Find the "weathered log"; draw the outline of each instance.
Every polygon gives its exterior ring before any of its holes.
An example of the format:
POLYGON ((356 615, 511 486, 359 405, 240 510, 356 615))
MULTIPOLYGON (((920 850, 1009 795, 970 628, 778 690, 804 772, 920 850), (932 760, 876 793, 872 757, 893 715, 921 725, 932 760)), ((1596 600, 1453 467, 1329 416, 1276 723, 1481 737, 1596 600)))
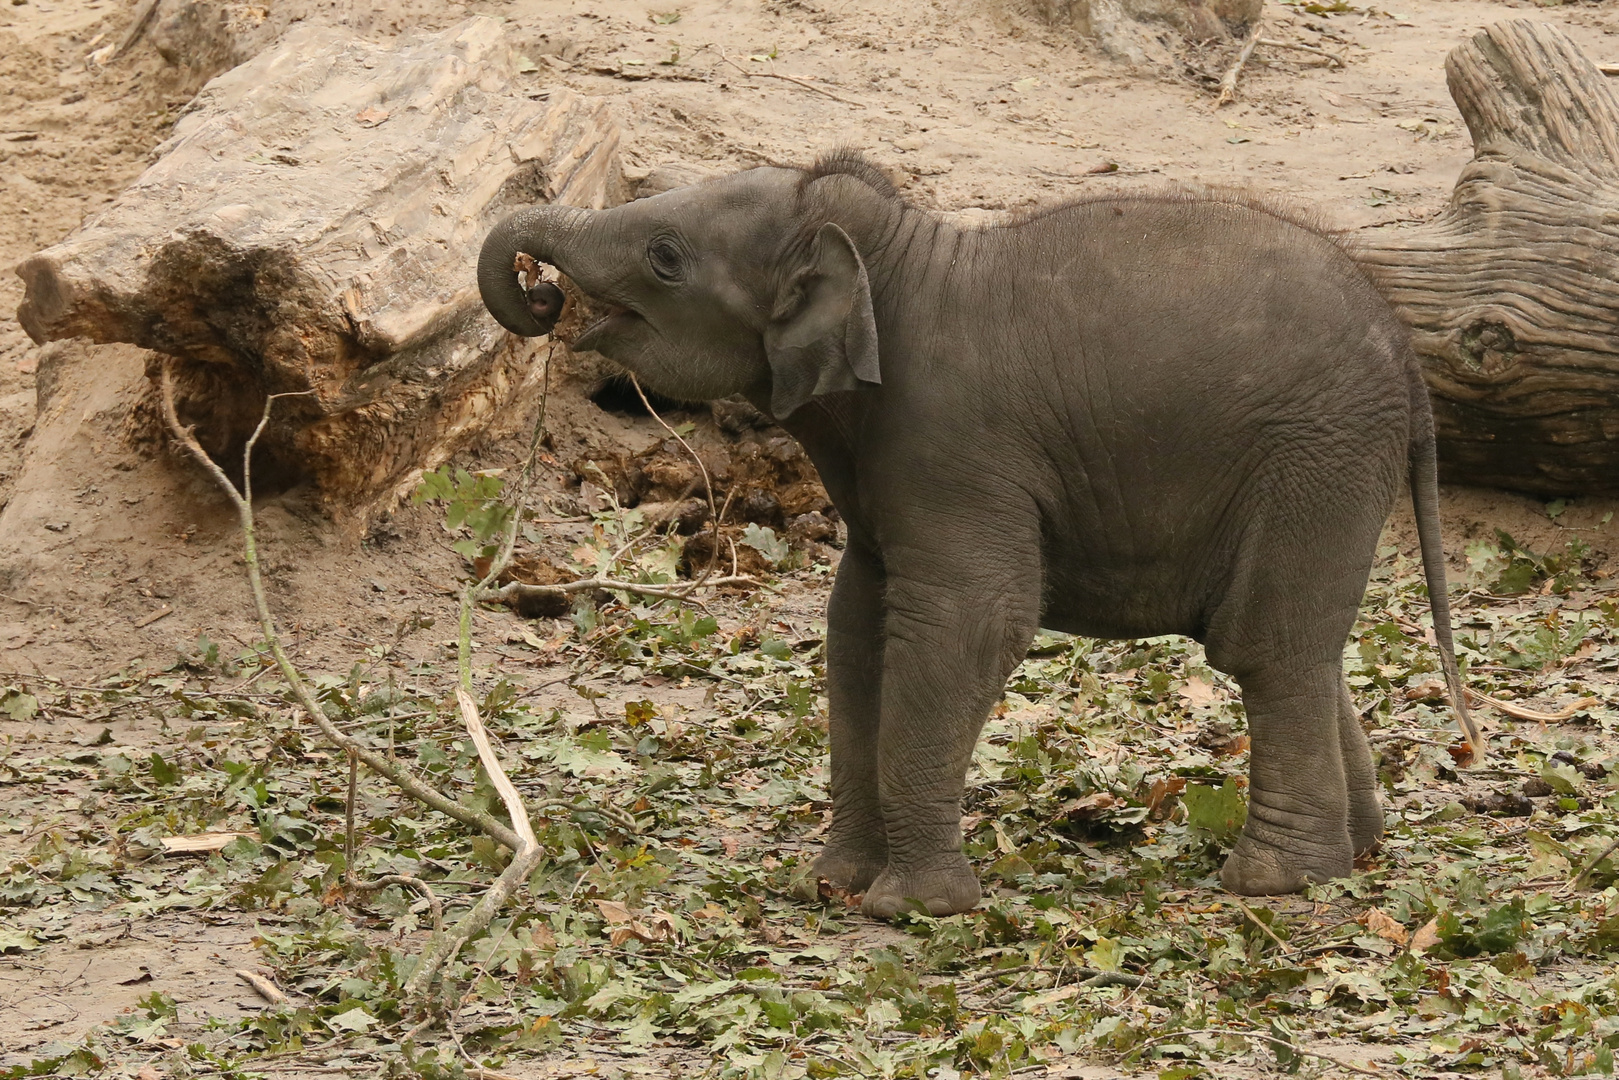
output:
POLYGON ((180 412, 219 463, 232 468, 268 393, 310 392, 280 404, 254 473, 266 483, 312 480, 335 516, 363 519, 410 488, 415 478, 533 400, 545 346, 507 336, 483 311, 472 272, 483 236, 494 222, 516 206, 549 200, 596 208, 622 199, 617 153, 621 132, 605 103, 557 88, 524 93, 497 20, 475 17, 441 34, 393 45, 349 42, 336 30, 297 26, 272 49, 208 83, 146 173, 94 221, 18 267, 27 289, 17 317, 36 342, 72 337, 131 342, 177 359, 180 412))
POLYGON ((1448 208, 1435 220, 1413 228, 1363 233, 1357 250, 1411 327, 1434 399, 1442 476, 1446 481, 1511 489, 1539 495, 1619 494, 1619 105, 1599 70, 1560 29, 1550 23, 1513 20, 1490 26, 1451 52, 1445 63, 1449 88, 1473 136, 1475 157, 1458 178, 1448 208))
POLYGON ((1035 11, 1050 24, 1071 26, 1080 34, 1095 41, 1104 53, 1114 58, 1138 64, 1144 63, 1173 64, 1174 52, 1162 39, 1166 27, 1189 41, 1225 41, 1233 30, 1246 30, 1257 24, 1264 0, 1036 0, 1035 11))

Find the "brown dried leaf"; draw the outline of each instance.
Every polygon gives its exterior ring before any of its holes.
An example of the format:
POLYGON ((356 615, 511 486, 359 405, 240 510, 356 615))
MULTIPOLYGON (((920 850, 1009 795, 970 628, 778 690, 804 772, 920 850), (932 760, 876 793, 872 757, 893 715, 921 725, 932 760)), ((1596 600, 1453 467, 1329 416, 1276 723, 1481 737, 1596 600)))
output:
POLYGON ((1410 951, 1414 953, 1420 953, 1438 943, 1439 939, 1437 931, 1437 919, 1432 919, 1418 929, 1411 937, 1409 944, 1410 951))
POLYGON ((1362 913, 1356 921, 1380 938, 1402 946, 1406 945, 1410 938, 1410 934, 1402 924, 1374 906, 1362 913))
POLYGON ((612 925, 619 925, 633 922, 634 917, 625 904, 615 901, 597 899, 594 902, 605 921, 612 925))
POLYGON ((1058 815, 1072 819, 1089 820, 1097 818, 1105 811, 1121 804, 1122 800, 1107 792, 1095 792, 1082 798, 1068 802, 1059 809, 1058 815))
POLYGON ((1212 683, 1197 676, 1188 678, 1178 692, 1178 696, 1190 707, 1204 706, 1212 704, 1219 698, 1212 683))

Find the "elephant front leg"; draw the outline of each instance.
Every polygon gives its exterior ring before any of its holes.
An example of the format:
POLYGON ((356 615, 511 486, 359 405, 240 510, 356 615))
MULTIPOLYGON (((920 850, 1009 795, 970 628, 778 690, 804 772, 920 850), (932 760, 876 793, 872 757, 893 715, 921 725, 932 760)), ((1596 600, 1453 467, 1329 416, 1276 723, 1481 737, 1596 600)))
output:
POLYGON ((961 798, 976 739, 1011 670, 1024 655, 1036 627, 1037 611, 1008 594, 1015 586, 964 593, 899 585, 889 580, 882 691, 883 713, 879 750, 879 786, 888 842, 888 865, 865 894, 862 912, 886 919, 903 910, 918 907, 935 917, 970 910, 982 896, 977 876, 962 851, 961 798))
POLYGON ((873 553, 852 538, 839 565, 828 611, 827 654, 827 687, 830 717, 832 821, 825 847, 813 865, 813 873, 835 887, 854 893, 864 892, 888 863, 888 846, 878 786, 878 741, 883 653, 882 571, 873 553))
POLYGON ((1220 873, 1225 888, 1242 895, 1275 895, 1300 891, 1307 884, 1350 875, 1353 852, 1349 827, 1349 794, 1343 757, 1340 724, 1344 685, 1340 666, 1322 664, 1300 671, 1278 663, 1241 682, 1252 742, 1248 818, 1242 834, 1220 873))

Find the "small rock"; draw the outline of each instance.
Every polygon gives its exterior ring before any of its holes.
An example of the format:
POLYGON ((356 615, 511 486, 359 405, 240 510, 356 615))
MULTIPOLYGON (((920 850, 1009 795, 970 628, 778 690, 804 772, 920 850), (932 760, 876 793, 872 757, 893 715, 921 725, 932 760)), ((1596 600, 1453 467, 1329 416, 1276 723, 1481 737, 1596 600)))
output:
POLYGON ((811 542, 831 543, 837 540, 837 529, 835 524, 824 515, 815 511, 793 517, 787 524, 787 536, 793 542, 800 545, 811 542))
POLYGON ((1525 781, 1521 788, 1521 793, 1525 796, 1531 798, 1539 798, 1551 795, 1553 791, 1551 785, 1541 778, 1535 777, 1525 781))
POLYGON ((1465 807, 1475 813, 1490 814, 1501 816, 1525 817, 1531 815, 1534 808, 1530 800, 1521 793, 1496 791, 1479 796, 1466 796, 1461 801, 1465 807))
POLYGON ((69 523, 65 521, 59 522, 48 522, 42 523, 47 530, 57 533, 64 533, 69 527, 69 523))

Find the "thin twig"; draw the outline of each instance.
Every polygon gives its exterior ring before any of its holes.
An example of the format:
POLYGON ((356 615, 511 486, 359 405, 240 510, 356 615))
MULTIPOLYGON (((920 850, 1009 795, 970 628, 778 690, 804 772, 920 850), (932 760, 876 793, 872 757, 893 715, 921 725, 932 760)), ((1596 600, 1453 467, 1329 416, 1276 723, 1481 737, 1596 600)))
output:
POLYGON ((715 502, 711 479, 704 463, 685 439, 657 413, 651 404, 633 371, 629 377, 643 405, 657 422, 675 439, 698 466, 702 478, 711 518, 712 528, 711 555, 708 566, 692 588, 695 588, 712 575, 718 560, 721 522, 715 502))
POLYGON ((357 789, 358 758, 350 751, 347 755, 349 767, 345 814, 344 862, 344 877, 352 880, 355 852, 355 809, 357 789))
POLYGON ((1422 738, 1399 732, 1380 732, 1368 735, 1368 741, 1374 743, 1396 741, 1448 749, 1449 744, 1433 740, 1422 738))
POLYGON ((429 905, 435 934, 442 931, 443 905, 429 885, 423 880, 413 875, 405 874, 388 874, 366 882, 349 882, 346 887, 355 892, 369 892, 379 890, 389 885, 398 885, 412 889, 421 894, 429 905))
POLYGON ((406 999, 420 1000, 425 998, 440 968, 457 955, 465 944, 487 927, 494 916, 536 868, 544 853, 535 836, 522 798, 502 767, 479 717, 476 704, 464 686, 456 686, 456 697, 464 725, 477 750, 480 761, 501 798, 517 830, 519 845, 505 870, 468 913, 447 933, 435 934, 403 989, 406 999))
POLYGON ((1284 954, 1292 954, 1296 951, 1276 935, 1269 925, 1263 922, 1251 908, 1240 898, 1233 896, 1232 899, 1248 919, 1276 944, 1284 954))
POLYGON ((1578 888, 1588 874, 1601 862, 1612 854, 1615 850, 1619 850, 1619 838, 1616 838, 1595 857, 1587 862, 1583 867, 1567 884, 1564 888, 1565 893, 1578 888))
POLYGON ((1260 21, 1256 20, 1250 30, 1249 36, 1231 67, 1227 71, 1221 80, 1219 94, 1215 104, 1216 108, 1224 107, 1235 98, 1237 82, 1255 47, 1259 42, 1260 21))
POLYGON ((729 575, 704 582, 699 581, 682 584, 646 584, 622 581, 599 576, 553 585, 535 585, 513 581, 499 588, 480 592, 480 601, 508 601, 513 599, 550 597, 591 590, 619 591, 657 598, 684 599, 701 583, 713 588, 736 585, 747 585, 755 587, 769 587, 747 575, 729 575))
POLYGON ((244 558, 259 623, 276 663, 305 714, 315 723, 325 738, 337 748, 352 753, 369 768, 383 776, 423 804, 482 832, 514 850, 518 843, 517 835, 492 815, 469 806, 422 783, 406 769, 380 755, 338 729, 327 717, 317 697, 293 664, 283 646, 268 603, 258 559, 248 459, 269 418, 273 404, 280 394, 267 396, 263 416, 244 449, 244 482, 240 492, 195 438, 193 429, 180 424, 174 405, 172 361, 164 364, 161 380, 163 414, 172 434, 213 478, 236 507, 243 533, 244 558))
POLYGON ((1469 697, 1479 703, 1493 708, 1510 717, 1523 720, 1544 723, 1555 723, 1567 720, 1583 710, 1600 703, 1600 699, 1593 697, 1583 698, 1555 712, 1545 712, 1516 705, 1482 693, 1469 687, 1465 691, 1469 697))
POLYGON ((1256 43, 1261 46, 1299 51, 1325 58, 1341 69, 1345 66, 1345 61, 1341 56, 1320 48, 1311 45, 1286 42, 1274 39, 1256 37, 1256 43))
POLYGON ((772 78, 787 82, 843 103, 862 108, 868 108, 866 103, 843 97, 831 91, 799 78, 774 72, 757 72, 751 71, 733 61, 721 50, 715 47, 721 59, 746 77, 753 78, 772 78))
POLYGON ((1218 1027, 1209 1027, 1204 1029, 1187 1030, 1156 1036, 1134 1046, 1127 1054, 1137 1054, 1155 1045, 1193 1035, 1205 1033, 1228 1034, 1258 1039, 1275 1046, 1281 1046, 1297 1055, 1316 1058, 1357 1074, 1380 1077, 1384 1077, 1389 1074, 1353 1064, 1326 1053, 1305 1048, 1283 1038, 1252 1030, 1218 1027))

